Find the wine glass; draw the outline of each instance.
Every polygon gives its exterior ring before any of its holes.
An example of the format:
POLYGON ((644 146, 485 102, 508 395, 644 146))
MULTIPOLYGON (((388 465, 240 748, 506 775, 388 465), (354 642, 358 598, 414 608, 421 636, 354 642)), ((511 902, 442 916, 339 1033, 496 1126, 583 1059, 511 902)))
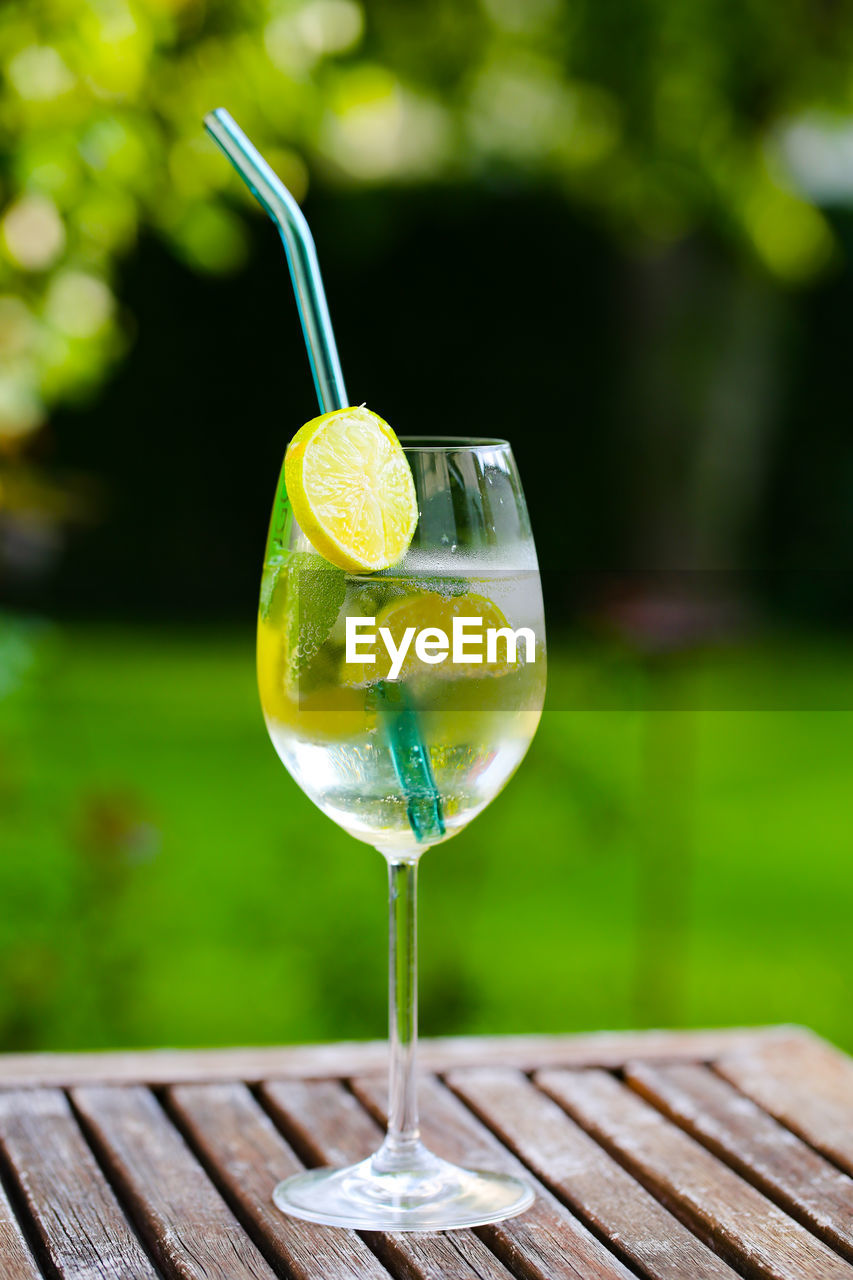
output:
POLYGON ((436 1230, 484 1224, 522 1212, 534 1199, 528 1184, 514 1177, 459 1168, 427 1150, 420 1140, 416 1096, 416 878, 420 854, 461 831, 501 790, 523 759, 538 725, 545 693, 545 638, 540 579, 526 505, 510 445, 501 439, 401 438, 411 468, 420 511, 416 531, 406 557, 393 568, 372 574, 346 573, 319 557, 298 527, 288 504, 282 475, 275 501, 264 565, 258 628, 258 675, 265 721, 278 755, 301 788, 320 809, 357 839, 373 845, 388 861, 390 899, 389 1010, 390 1042, 389 1117, 386 1138, 374 1156, 347 1168, 311 1170, 281 1182, 273 1196, 282 1211, 312 1221, 357 1229, 436 1230), (394 664, 408 632, 410 642, 403 659, 394 664))

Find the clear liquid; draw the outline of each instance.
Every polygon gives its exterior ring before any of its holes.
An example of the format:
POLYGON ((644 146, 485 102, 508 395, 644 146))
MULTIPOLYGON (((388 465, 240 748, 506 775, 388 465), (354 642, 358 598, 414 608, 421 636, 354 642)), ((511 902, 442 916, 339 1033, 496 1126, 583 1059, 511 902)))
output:
MULTIPOLYGON (((538 574, 522 561, 505 570, 476 559, 453 558, 451 574, 445 557, 440 566, 408 556, 404 572, 365 576, 343 574, 300 552, 284 554, 266 567, 258 631, 258 670, 260 694, 268 730, 280 758, 301 788, 321 810, 356 838, 388 851, 412 852, 456 834, 497 795, 523 759, 539 722, 546 685, 544 626, 538 574), (403 699, 414 715, 440 801, 445 834, 417 835, 411 820, 410 799, 400 782, 393 753, 394 728, 373 670, 345 663, 345 617, 384 617, 402 605, 429 626, 451 606, 478 615, 490 601, 511 628, 530 627, 536 636, 535 658, 528 662, 523 643, 514 662, 503 660, 496 664, 426 665, 411 656, 398 677, 403 699)), ((381 662, 384 648, 375 648, 381 662)))

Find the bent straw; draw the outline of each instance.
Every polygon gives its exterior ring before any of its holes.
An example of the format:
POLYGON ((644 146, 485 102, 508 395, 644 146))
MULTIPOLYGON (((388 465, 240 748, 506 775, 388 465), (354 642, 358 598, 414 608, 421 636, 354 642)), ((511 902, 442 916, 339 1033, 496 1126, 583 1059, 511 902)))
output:
POLYGON ((318 399, 322 413, 348 406, 348 401, 312 234, 297 201, 226 110, 219 108, 205 117, 204 126, 223 151, 259 202, 277 226, 284 245, 318 399))
MULTIPOLYGON (((218 108, 205 117, 205 127, 279 229, 286 254, 319 405, 323 413, 347 407, 348 401, 313 238, 307 223, 294 197, 226 110, 218 108)), ((374 685, 396 775, 406 797, 408 822, 418 841, 425 841, 445 835, 441 801, 435 783, 427 750, 420 734, 416 713, 406 698, 404 689, 383 680, 374 685)))

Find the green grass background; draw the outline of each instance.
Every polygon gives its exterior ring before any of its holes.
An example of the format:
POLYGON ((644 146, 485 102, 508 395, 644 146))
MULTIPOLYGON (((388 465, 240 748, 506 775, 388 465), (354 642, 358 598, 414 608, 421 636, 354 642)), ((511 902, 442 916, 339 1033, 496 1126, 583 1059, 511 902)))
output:
MULTIPOLYGON (((689 1026, 800 1021, 853 1050, 853 1009, 849 998, 852 898, 849 820, 853 741, 853 707, 853 658, 823 640, 784 639, 668 664, 568 642, 552 645, 549 702, 530 754, 506 790, 466 832, 424 858, 421 879, 421 1018, 423 1034, 553 1032, 666 1024, 689 1026)), ((7 619, 0 650, 0 1049, 294 1042, 385 1034, 385 869, 378 854, 347 837, 305 799, 278 761, 265 734, 254 687, 253 636, 198 628, 184 632, 38 625, 7 619)))

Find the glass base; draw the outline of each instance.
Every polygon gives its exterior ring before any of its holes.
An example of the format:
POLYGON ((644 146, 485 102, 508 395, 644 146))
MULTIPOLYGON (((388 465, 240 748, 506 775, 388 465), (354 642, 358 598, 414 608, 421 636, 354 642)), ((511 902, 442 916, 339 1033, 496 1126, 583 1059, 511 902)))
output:
POLYGON ((378 1168, 376 1156, 342 1169, 321 1168, 290 1177, 276 1187, 272 1197, 277 1207, 287 1214, 316 1223, 360 1230, 433 1231, 479 1226, 520 1214, 534 1202, 534 1192, 524 1181, 508 1175, 464 1169, 422 1150, 424 1161, 417 1168, 390 1170, 378 1168))

